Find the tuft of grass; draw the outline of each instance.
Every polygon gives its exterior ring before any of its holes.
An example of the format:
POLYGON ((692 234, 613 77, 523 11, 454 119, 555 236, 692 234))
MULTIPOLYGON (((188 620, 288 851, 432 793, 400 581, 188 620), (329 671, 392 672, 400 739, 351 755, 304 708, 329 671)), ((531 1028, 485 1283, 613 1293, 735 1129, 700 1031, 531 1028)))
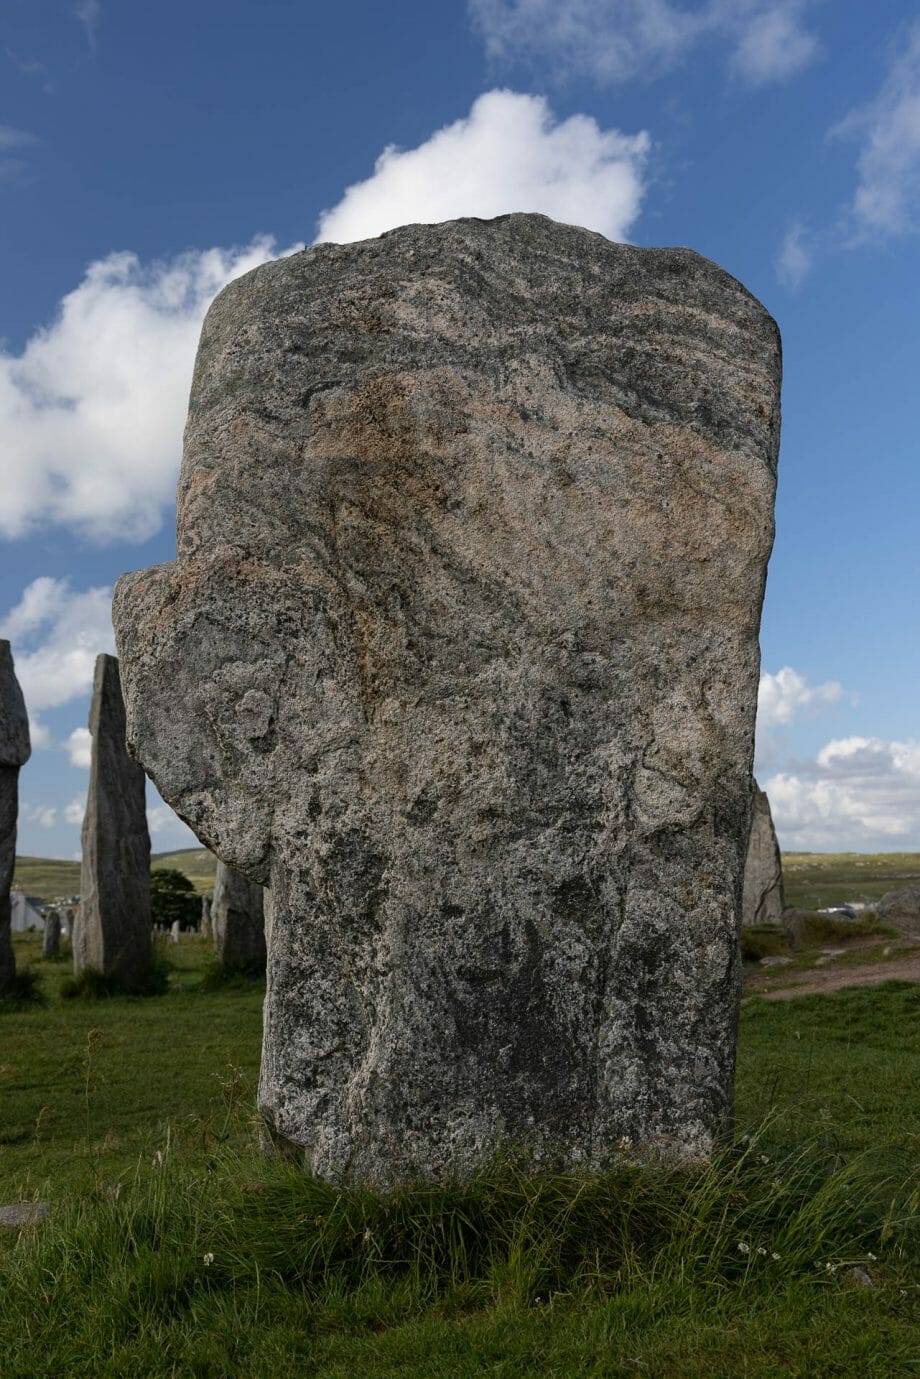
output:
POLYGON ((742 928, 740 935, 741 956, 744 962, 757 962, 763 957, 788 953, 789 943, 784 930, 773 925, 752 925, 742 928))
POLYGON ((125 983, 117 973, 105 973, 91 967, 84 968, 79 974, 65 978, 60 984, 59 993, 62 1000, 102 1000, 117 997, 151 997, 163 995, 168 989, 170 966, 160 953, 155 952, 144 980, 135 984, 125 983))
POLYGON ((206 962, 197 990, 203 994, 210 994, 226 990, 247 991, 265 986, 265 963, 255 963, 250 965, 230 966, 220 963, 217 959, 211 958, 206 962))
POLYGON ((917 1169, 880 1167, 867 1156, 842 1165, 814 1146, 768 1156, 756 1136, 700 1169, 654 1168, 629 1163, 601 1177, 531 1173, 509 1160, 469 1181, 385 1191, 334 1186, 251 1151, 220 1151, 203 1167, 171 1148, 138 1167, 129 1183, 58 1202, 48 1221, 0 1250, 0 1336, 8 1379, 141 1373, 152 1379, 178 1374, 282 1376, 295 1372, 336 1375, 627 1374, 637 1352, 649 1374, 896 1375, 893 1359, 908 1354, 917 1254, 917 1169), (872 1276, 874 1310, 888 1321, 889 1335, 874 1349, 865 1345, 866 1306, 849 1271, 858 1267, 872 1276), (780 1358, 808 1341, 806 1368, 755 1367, 754 1348, 778 1345, 780 1358), (813 1316, 824 1308, 836 1315, 831 1343, 815 1349, 813 1316), (737 1368, 726 1366, 724 1346, 740 1328, 746 1343, 737 1368), (752 1331, 750 1319, 767 1315, 769 1338, 752 1331))
POLYGON ((0 1013, 21 1011, 46 1004, 47 998, 42 988, 38 974, 29 968, 16 971, 11 981, 0 996, 0 1013))

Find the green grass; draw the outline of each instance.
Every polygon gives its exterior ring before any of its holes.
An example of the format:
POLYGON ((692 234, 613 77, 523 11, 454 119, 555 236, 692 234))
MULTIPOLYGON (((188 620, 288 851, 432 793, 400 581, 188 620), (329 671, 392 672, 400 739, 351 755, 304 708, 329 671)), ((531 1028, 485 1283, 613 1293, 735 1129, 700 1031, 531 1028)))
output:
POLYGON ((851 853, 816 854, 804 853, 784 853, 782 859, 786 905, 804 909, 816 909, 850 901, 863 901, 871 903, 886 893, 920 880, 920 853, 857 854, 851 853))
POLYGON ((886 1379, 920 1372, 916 1166, 920 1160, 920 986, 901 983, 773 1004, 754 997, 743 1006, 739 1052, 737 1144, 710 1167, 679 1171, 624 1165, 599 1181, 526 1172, 526 1163, 505 1163, 472 1184, 417 1188, 393 1194, 337 1190, 258 1152, 253 1107, 261 1024, 261 989, 256 983, 212 984, 206 943, 192 938, 166 950, 173 965, 166 994, 141 1000, 117 996, 93 1003, 59 999, 68 964, 41 962, 38 939, 16 938, 19 969, 36 973, 48 1004, 0 1016, 0 1201, 50 1200, 55 1208, 44 1226, 0 1235, 0 1367, 5 1379, 143 1375, 145 1379, 316 1376, 505 1376, 723 1376, 886 1379), (875 1287, 860 1287, 851 1269, 867 1269, 875 1287))

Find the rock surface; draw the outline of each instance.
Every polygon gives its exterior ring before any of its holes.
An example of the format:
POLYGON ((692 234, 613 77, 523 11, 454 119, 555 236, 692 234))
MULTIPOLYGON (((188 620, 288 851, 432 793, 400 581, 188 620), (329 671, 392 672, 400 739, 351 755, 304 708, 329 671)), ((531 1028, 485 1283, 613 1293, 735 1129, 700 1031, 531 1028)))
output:
POLYGON ((319 246, 257 269, 226 287, 208 311, 196 364, 178 495, 178 561, 122 578, 113 606, 133 749, 171 805, 225 862, 265 884, 269 960, 259 1104, 274 1142, 328 1178, 378 1181, 467 1171, 509 1143, 525 1146, 536 1164, 602 1165, 622 1137, 671 1155, 706 1155, 730 1117, 740 976, 737 930, 749 821, 760 607, 773 531, 780 355, 776 324, 738 281, 690 250, 639 250, 532 214, 406 227, 364 243, 319 246))
POLYGON ((914 935, 920 935, 920 885, 913 884, 884 894, 876 907, 876 914, 879 921, 902 932, 914 935))
POLYGON ((744 874, 742 900, 742 925, 781 925, 783 921, 784 902, 783 881, 780 852, 767 795, 755 782, 751 823, 744 874))
POLYGON ((224 968, 256 971, 265 969, 266 949, 262 886, 249 880, 236 870, 218 860, 211 912, 211 921, 213 940, 216 955, 224 968))
POLYGON ((48 910, 44 917, 43 951, 41 955, 45 958, 52 958, 58 955, 60 948, 60 941, 62 928, 60 912, 56 909, 48 910))
POLYGON ((201 916, 199 928, 200 935, 210 940, 212 936, 211 905, 211 901, 209 897, 204 895, 201 901, 201 916))
POLYGON ((81 899, 79 917, 73 942, 74 971, 78 974, 88 967, 115 976, 128 989, 142 989, 151 964, 150 844, 146 815, 144 771, 127 755, 124 713, 117 658, 104 654, 97 656, 89 724, 92 740, 90 779, 82 835, 81 899))
POLYGON ((0 639, 0 995, 13 983, 16 969, 11 936, 11 911, 10 890, 15 864, 19 769, 30 757, 30 740, 27 714, 21 690, 16 677, 9 641, 0 639))

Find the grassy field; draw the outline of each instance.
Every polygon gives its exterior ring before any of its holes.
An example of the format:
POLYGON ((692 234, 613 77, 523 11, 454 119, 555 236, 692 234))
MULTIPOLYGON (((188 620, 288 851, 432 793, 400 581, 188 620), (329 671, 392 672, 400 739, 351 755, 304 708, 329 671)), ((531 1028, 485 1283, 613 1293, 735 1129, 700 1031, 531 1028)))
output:
POLYGON ((850 901, 874 902, 888 891, 920 881, 920 853, 855 854, 851 853, 814 854, 810 853, 784 853, 782 859, 785 897, 787 905, 805 909, 816 909, 850 901))
MULTIPOLYGON (((863 854, 826 854, 786 853, 783 857, 786 904, 804 909, 821 908, 845 901, 876 900, 887 891, 920 880, 920 853, 863 854)), ((76 862, 17 856, 14 884, 34 896, 46 900, 80 892, 80 863, 76 862)), ((207 849, 193 848, 170 853, 153 854, 152 867, 176 868, 188 876, 200 894, 213 891, 216 859, 207 849)))
POLYGON ((152 998, 62 1002, 58 993, 68 962, 42 962, 37 938, 16 937, 18 964, 39 973, 47 1005, 0 1015, 0 1201, 51 1200, 53 1216, 40 1228, 0 1233, 0 1367, 5 1379, 143 1375, 145 1379, 315 1376, 658 1376, 878 1377, 920 1373, 916 1164, 920 1158, 920 986, 900 983, 778 1003, 752 998, 743 1005, 739 1054, 737 1144, 713 1168, 677 1173, 625 1165, 599 1183, 528 1176, 518 1164, 464 1188, 409 1190, 392 1196, 337 1191, 259 1153, 253 1109, 261 1027, 261 987, 209 985, 207 948, 194 937, 167 950, 174 965, 167 994, 152 998))
MULTIPOLYGON (((17 856, 15 866, 13 885, 25 891, 28 895, 47 901, 66 896, 80 894, 80 861, 73 861, 17 856)), ((214 855, 204 848, 194 848, 170 853, 152 854, 151 868, 174 868, 183 872, 194 884, 199 895, 213 891, 216 862, 214 855)))

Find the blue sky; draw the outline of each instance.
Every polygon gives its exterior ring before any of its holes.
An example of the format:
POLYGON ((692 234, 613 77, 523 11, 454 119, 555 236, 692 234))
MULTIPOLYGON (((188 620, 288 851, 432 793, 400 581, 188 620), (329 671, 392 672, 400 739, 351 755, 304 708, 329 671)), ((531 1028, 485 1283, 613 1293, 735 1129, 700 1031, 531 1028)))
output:
MULTIPOLYGON (((0 374, 0 636, 9 636, 33 721, 34 756, 21 775, 20 853, 75 856, 86 783, 88 693, 95 653, 112 648, 108 600, 117 575, 173 556, 173 499, 196 335, 209 299, 236 272, 317 239, 361 239, 400 223, 535 209, 641 245, 689 245, 736 274, 778 318, 785 349, 784 421, 777 531, 764 612, 757 773, 770 794, 783 846, 824 850, 920 850, 920 773, 917 502, 920 177, 920 5, 894 0, 456 0, 312 5, 303 0, 162 0, 154 6, 86 0, 3 0, 0 4, 0 374)), ((155 851, 195 841, 150 790, 155 851)))

